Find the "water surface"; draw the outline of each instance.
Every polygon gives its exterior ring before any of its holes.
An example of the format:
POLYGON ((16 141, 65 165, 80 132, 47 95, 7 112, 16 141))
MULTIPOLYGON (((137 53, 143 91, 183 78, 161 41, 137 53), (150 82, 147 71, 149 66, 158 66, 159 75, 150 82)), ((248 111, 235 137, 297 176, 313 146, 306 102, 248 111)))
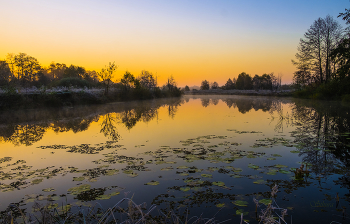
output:
POLYGON ((53 207, 59 207, 62 203, 72 205, 72 209, 97 204, 107 209, 125 197, 131 197, 138 203, 146 202, 150 207, 152 203, 165 213, 170 210, 181 216, 188 210, 191 217, 203 214, 208 218, 239 223, 241 212, 250 223, 257 223, 254 200, 269 199, 272 187, 278 184, 279 190, 275 199, 279 207, 288 209, 287 222, 328 223, 336 221, 346 224, 349 205, 349 159, 350 133, 348 107, 338 102, 325 102, 268 97, 226 96, 185 96, 180 98, 118 103, 94 106, 85 106, 55 110, 7 111, 0 113, 0 211, 8 211, 9 203, 14 203, 29 213, 34 203, 49 204, 53 207), (306 172, 295 171, 303 165, 306 172))

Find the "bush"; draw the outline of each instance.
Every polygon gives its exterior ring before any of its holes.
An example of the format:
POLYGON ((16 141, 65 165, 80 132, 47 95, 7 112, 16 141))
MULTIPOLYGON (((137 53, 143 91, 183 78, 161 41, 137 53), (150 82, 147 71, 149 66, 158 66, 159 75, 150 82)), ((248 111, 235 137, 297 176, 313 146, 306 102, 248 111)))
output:
POLYGON ((85 87, 91 87, 91 85, 88 81, 75 77, 67 77, 69 78, 64 78, 60 80, 57 84, 57 86, 62 86, 67 87, 74 86, 82 88, 85 87))

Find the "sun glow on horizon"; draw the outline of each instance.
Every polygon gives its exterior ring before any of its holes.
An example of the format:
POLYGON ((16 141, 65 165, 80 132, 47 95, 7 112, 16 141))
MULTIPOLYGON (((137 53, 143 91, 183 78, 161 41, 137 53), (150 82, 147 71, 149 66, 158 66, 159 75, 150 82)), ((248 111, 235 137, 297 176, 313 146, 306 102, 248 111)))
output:
POLYGON ((64 63, 68 66, 72 64, 84 67, 88 70, 100 71, 107 64, 114 61, 119 66, 114 76, 117 82, 127 70, 137 77, 144 69, 157 76, 159 86, 164 85, 168 77, 173 76, 179 86, 187 86, 199 85, 203 79, 224 85, 229 78, 235 78, 243 71, 253 76, 266 73, 283 74, 282 83, 291 83, 295 68, 291 63, 297 50, 299 40, 313 21, 328 14, 336 17, 349 4, 345 0, 334 3, 320 0, 312 12, 308 11, 315 0, 309 2, 297 1, 287 3, 274 0, 268 2, 254 1, 250 3, 220 0, 215 2, 191 1, 166 2, 154 0, 142 1, 81 1, 51 1, 35 0, 30 2, 15 0, 3 3, 0 15, 2 35, 2 45, 0 49, 0 58, 4 59, 8 53, 16 53, 23 52, 38 59, 42 66, 48 66, 51 62, 64 63))

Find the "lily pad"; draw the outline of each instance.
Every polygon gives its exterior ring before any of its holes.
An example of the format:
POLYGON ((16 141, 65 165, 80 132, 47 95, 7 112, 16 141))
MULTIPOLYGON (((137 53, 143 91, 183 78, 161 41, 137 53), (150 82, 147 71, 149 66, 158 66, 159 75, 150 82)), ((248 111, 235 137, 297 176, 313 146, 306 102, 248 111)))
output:
POLYGON ((276 160, 276 158, 270 157, 271 158, 267 158, 267 160, 276 160))
POLYGON ((86 177, 73 177, 73 181, 83 181, 85 178, 86 177))
POLYGON ((262 199, 258 201, 260 202, 258 203, 261 203, 267 206, 268 204, 272 203, 272 200, 270 199, 262 199))
POLYGON ((188 187, 181 187, 180 189, 181 191, 186 192, 190 190, 192 188, 188 187))
POLYGON ((278 172, 284 174, 290 174, 291 172, 287 170, 280 169, 278 172))
POLYGON ((244 170, 241 168, 233 168, 233 171, 236 172, 242 172, 244 170))
POLYGON ((243 215, 248 215, 249 213, 250 212, 246 212, 242 209, 238 209, 240 210, 236 210, 236 215, 241 215, 243 212, 243 215))
POLYGON ((272 154, 273 157, 283 157, 281 155, 277 154, 272 154))
POLYGON ((151 185, 156 186, 154 185, 159 185, 159 181, 155 181, 153 180, 149 182, 145 185, 151 185))
POLYGON ((101 195, 97 197, 96 196, 96 200, 107 200, 111 198, 111 195, 101 195))
POLYGON ((210 174, 201 174, 201 176, 207 178, 211 178, 213 176, 210 174))
POLYGON ((38 184, 42 182, 44 180, 42 179, 34 179, 33 181, 32 179, 32 184, 38 184))
POLYGON ((249 163, 248 166, 248 168, 254 169, 258 169, 259 167, 259 166, 249 163))
POLYGON ((52 192, 56 190, 53 188, 44 188, 46 189, 42 189, 42 191, 47 192, 52 192))
POLYGON ((189 174, 185 172, 181 172, 180 174, 179 172, 179 175, 184 176, 188 176, 189 174))
POLYGON ((277 164, 273 167, 280 168, 285 168, 289 166, 278 164, 277 164))
POLYGON ((245 207, 247 207, 248 203, 247 201, 237 200, 233 201, 232 203, 238 206, 245 207))
POLYGON ((294 153, 298 153, 300 152, 296 150, 292 150, 289 152, 294 153))
POLYGON ((270 169, 269 172, 268 172, 265 174, 272 175, 276 175, 278 170, 272 169, 270 169))
POLYGON ((225 186, 225 183, 221 181, 216 181, 218 182, 214 182, 211 184, 222 187, 223 186, 225 186))
POLYGON ((76 195, 82 193, 82 192, 90 190, 91 186, 92 185, 87 184, 83 184, 83 185, 78 186, 70 188, 69 190, 68 188, 68 193, 69 191, 72 195, 76 195))
POLYGON ((257 180, 252 183, 256 184, 264 184, 266 182, 264 180, 260 179, 261 180, 257 180))
POLYGON ((221 208, 225 207, 225 203, 220 203, 222 204, 216 204, 216 207, 221 208))

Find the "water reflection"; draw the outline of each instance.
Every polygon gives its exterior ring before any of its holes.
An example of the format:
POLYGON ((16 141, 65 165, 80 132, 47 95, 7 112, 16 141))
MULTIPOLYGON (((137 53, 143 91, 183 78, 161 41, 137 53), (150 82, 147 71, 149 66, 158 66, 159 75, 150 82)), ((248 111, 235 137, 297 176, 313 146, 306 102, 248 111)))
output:
POLYGON ((118 133, 116 126, 117 118, 110 113, 107 114, 102 116, 101 128, 100 132, 104 134, 105 137, 108 137, 112 139, 110 140, 117 141, 120 139, 120 135, 118 133))
MULTIPOLYGON (((349 163, 350 129, 348 110, 337 103, 326 102, 314 104, 309 101, 303 101, 279 98, 220 96, 204 96, 201 97, 151 101, 134 102, 69 109, 50 113, 38 112, 42 117, 41 121, 33 111, 26 117, 18 117, 17 122, 0 125, 0 134, 3 140, 18 145, 29 145, 40 140, 45 132, 52 129, 60 136, 60 132, 70 131, 76 133, 97 128, 86 136, 93 136, 99 132, 109 139, 108 143, 85 142, 87 138, 65 143, 54 141, 58 145, 40 146, 41 154, 52 161, 62 157, 68 166, 54 165, 41 169, 40 162, 26 161, 8 157, 0 158, 2 165, 0 190, 4 193, 11 194, 28 187, 40 197, 51 189, 43 189, 41 181, 48 186, 55 186, 55 180, 65 181, 65 187, 57 186, 57 194, 66 193, 69 203, 79 201, 100 201, 114 197, 116 202, 120 189, 137 193, 136 200, 151 202, 160 206, 160 210, 167 214, 167 209, 175 211, 184 206, 191 209, 190 214, 197 215, 199 210, 209 217, 222 208, 225 218, 231 218, 244 207, 244 214, 254 210, 252 198, 267 199, 273 186, 278 185, 280 189, 278 200, 285 200, 281 207, 293 206, 297 212, 292 217, 305 217, 304 211, 311 212, 316 208, 305 208, 305 201, 302 194, 322 200, 332 201, 339 190, 341 206, 350 197, 340 186, 350 189, 350 168, 349 163), (196 115, 200 121, 204 120, 211 122, 220 121, 219 125, 202 125, 198 122, 188 123, 196 115), (177 132, 176 125, 187 128, 189 133, 181 134, 185 128, 177 132), (77 163, 85 157, 88 165, 77 163), (141 135, 146 132, 152 133, 146 137, 141 135), (144 122, 151 125, 139 125, 144 122), (192 128, 198 124, 199 129, 192 128), (31 123, 29 117, 35 119, 31 123)), ((30 203, 34 196, 25 196, 21 203, 30 203)), ((179 217, 184 213, 178 212, 179 217)))
POLYGON ((97 106, 69 108, 65 108, 58 111, 49 110, 31 110, 26 112, 22 111, 6 111, 1 114, 0 119, 3 123, 0 126, 0 142, 10 142, 17 146, 22 145, 29 146, 36 142, 40 141, 47 130, 51 129, 56 133, 72 131, 76 133, 88 130, 92 122, 97 122, 100 118, 102 120, 100 133, 114 141, 119 141, 120 136, 116 127, 117 123, 122 123, 129 130, 135 126, 139 122, 148 122, 157 117, 159 108, 165 106, 168 108, 168 113, 169 117, 174 118, 178 108, 184 101, 178 98, 165 101, 147 101, 122 104, 124 103, 97 106), (19 122, 22 124, 15 124, 19 122))

